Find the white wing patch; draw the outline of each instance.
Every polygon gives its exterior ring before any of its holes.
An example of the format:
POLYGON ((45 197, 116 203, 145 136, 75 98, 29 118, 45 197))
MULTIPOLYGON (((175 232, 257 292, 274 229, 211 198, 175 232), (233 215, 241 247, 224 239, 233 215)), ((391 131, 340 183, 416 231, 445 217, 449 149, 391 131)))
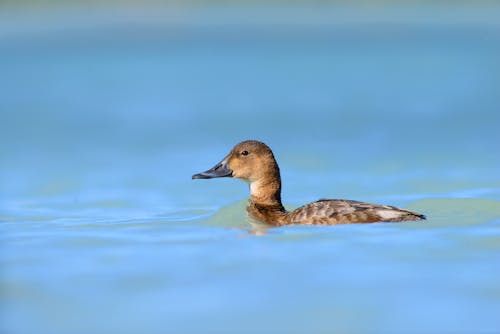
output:
POLYGON ((388 219, 395 219, 401 217, 402 212, 401 211, 391 210, 377 210, 376 212, 383 220, 388 219))

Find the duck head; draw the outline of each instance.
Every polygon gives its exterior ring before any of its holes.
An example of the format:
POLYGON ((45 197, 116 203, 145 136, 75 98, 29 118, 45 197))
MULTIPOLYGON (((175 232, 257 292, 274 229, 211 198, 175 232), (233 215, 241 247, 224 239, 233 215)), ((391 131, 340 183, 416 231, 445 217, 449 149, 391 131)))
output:
POLYGON ((235 146, 224 159, 209 170, 193 175, 191 179, 205 179, 221 177, 232 177, 241 179, 249 183, 252 183, 270 177, 276 177, 276 172, 279 179, 279 169, 271 149, 265 144, 261 142, 253 140, 248 140, 240 143, 235 146))
POLYGON ((278 165, 270 148, 265 144, 261 142, 253 140, 248 140, 240 143, 235 146, 224 159, 212 168, 204 172, 193 175, 192 179, 205 179, 221 177, 232 177, 241 179, 250 184, 250 191, 253 203, 260 206, 272 207, 280 211, 284 211, 281 201, 281 184, 280 171, 278 165))

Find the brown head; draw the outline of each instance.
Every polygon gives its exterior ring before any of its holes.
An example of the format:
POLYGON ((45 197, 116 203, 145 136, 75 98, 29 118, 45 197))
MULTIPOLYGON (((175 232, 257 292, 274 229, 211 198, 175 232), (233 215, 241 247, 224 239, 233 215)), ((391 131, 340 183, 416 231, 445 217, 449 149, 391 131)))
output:
POLYGON ((222 177, 232 177, 241 179, 249 183, 252 196, 255 202, 265 205, 272 205, 281 204, 280 194, 281 188, 281 184, 279 168, 271 150, 266 144, 255 140, 247 140, 236 145, 222 161, 212 168, 204 172, 192 176, 193 179, 204 179, 222 177))

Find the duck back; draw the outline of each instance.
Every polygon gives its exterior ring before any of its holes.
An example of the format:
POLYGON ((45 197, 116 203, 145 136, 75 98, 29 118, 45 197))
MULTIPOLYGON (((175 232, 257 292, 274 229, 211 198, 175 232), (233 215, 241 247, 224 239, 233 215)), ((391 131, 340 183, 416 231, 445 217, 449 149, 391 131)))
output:
POLYGON ((415 220, 423 220, 426 216, 392 206, 380 205, 350 200, 332 199, 323 199, 300 207, 290 213, 290 224, 297 224, 334 225, 338 224, 361 223, 388 222, 397 222, 415 220))

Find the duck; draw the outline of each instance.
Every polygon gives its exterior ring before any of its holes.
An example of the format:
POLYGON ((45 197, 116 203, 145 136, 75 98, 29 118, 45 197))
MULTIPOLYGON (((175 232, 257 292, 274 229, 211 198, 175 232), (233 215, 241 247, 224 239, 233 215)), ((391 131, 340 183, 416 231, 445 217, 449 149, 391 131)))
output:
POLYGON ((255 140, 247 140, 237 144, 220 162, 210 169, 192 176, 192 179, 207 179, 229 177, 240 179, 248 183, 250 191, 250 198, 246 207, 248 215, 251 219, 269 226, 304 225, 333 225, 359 223, 394 222, 426 220, 425 215, 393 206, 374 204, 359 201, 342 199, 322 199, 305 205, 291 211, 286 210, 282 203, 281 196, 281 182, 280 169, 272 151, 269 146, 262 142, 255 140))

